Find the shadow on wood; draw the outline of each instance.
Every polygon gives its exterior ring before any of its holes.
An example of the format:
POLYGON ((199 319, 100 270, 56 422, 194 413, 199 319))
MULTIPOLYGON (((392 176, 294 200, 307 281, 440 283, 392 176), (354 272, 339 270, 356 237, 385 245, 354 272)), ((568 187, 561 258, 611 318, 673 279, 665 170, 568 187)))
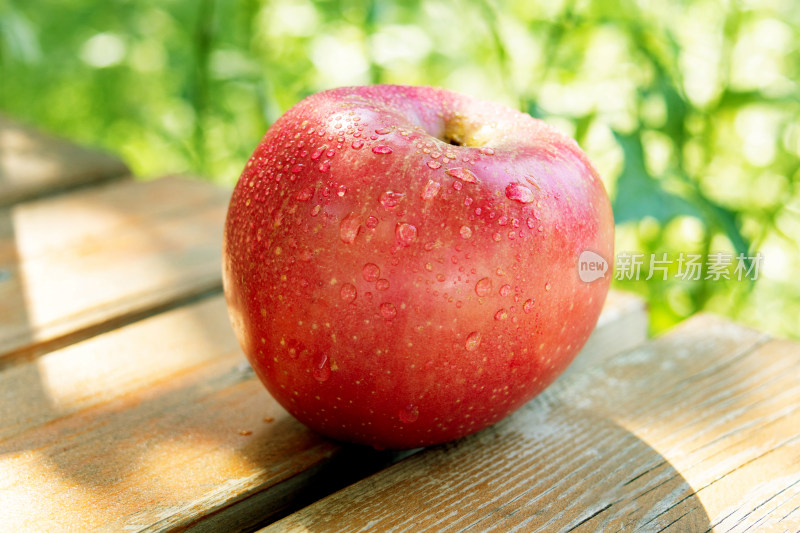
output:
MULTIPOLYGON (((162 313, 5 369, 0 375, 0 388, 19 401, 0 405, 0 418, 6 421, 0 441, 0 490, 12 496, 0 500, 0 514, 13 518, 16 529, 36 529, 53 520, 90 527, 145 528, 154 523, 161 529, 189 527, 234 530, 273 520, 396 460, 398 455, 348 447, 323 439, 294 420, 271 398, 246 364, 231 330, 223 298, 219 296, 162 313), (46 394, 37 396, 37 387, 46 394)), ((630 306, 628 318, 638 321, 642 305, 630 306)), ((614 347, 597 345, 597 351, 614 347)))
POLYGON ((0 207, 36 197, 62 192, 69 189, 88 185, 129 175, 130 171, 124 163, 112 155, 99 151, 79 146, 65 140, 59 139, 25 126, 0 115, 0 207))
POLYGON ((794 531, 800 522, 800 434, 800 345, 775 339, 713 316, 699 315, 662 337, 586 371, 566 376, 521 410, 490 429, 447 446, 427 450, 312 505, 270 526, 266 531, 342 531, 404 529, 419 531, 590 531, 603 530, 744 531, 755 527, 794 531))

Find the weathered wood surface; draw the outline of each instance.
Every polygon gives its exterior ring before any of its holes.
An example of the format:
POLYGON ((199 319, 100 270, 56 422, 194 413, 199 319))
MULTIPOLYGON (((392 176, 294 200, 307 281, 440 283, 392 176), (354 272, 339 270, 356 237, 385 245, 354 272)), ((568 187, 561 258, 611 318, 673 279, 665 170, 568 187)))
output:
POLYGON ((221 287, 221 250, 222 224, 230 192, 206 183, 181 178, 164 178, 151 182, 120 181, 53 197, 22 203, 0 210, 0 368, 11 357, 29 354, 109 328, 136 317, 221 287))
POLYGON ((103 152, 82 147, 29 128, 0 115, 0 206, 6 206, 16 202, 86 184, 93 183, 129 175, 130 171, 118 158, 103 152))
MULTIPOLYGON (((159 314, 4 369, 0 374, 0 512, 6 530, 156 530, 191 527, 203 530, 233 530, 249 527, 301 506, 373 472, 397 459, 399 455, 340 445, 320 437, 299 424, 274 402, 246 365, 231 331, 223 298, 217 296, 159 314)), ((619 332, 640 339, 643 307, 636 298, 614 294, 607 305, 597 333, 621 325, 619 332)), ((602 359, 616 348, 613 343, 597 344, 581 357, 602 359)))
POLYGON ((800 531, 800 345, 774 339, 715 317, 700 315, 643 347, 612 358, 602 365, 566 377, 514 415, 486 431, 452 444, 426 450, 281 520, 262 531, 710 531, 800 531))

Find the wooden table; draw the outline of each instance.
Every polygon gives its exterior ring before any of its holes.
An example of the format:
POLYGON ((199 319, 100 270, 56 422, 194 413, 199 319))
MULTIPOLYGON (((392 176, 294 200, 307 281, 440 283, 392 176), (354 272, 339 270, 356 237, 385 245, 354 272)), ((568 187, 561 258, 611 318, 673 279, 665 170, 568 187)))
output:
POLYGON ((646 308, 638 298, 612 291, 594 335, 572 367, 552 387, 515 414, 491 428, 451 444, 403 453, 369 451, 323 439, 294 420, 269 397, 246 363, 230 329, 220 285, 221 228, 230 191, 178 176, 143 183, 125 177, 125 167, 113 157, 50 138, 0 117, 0 531, 176 530, 373 531, 395 530, 607 531, 798 531, 800 527, 800 347, 712 316, 697 316, 658 339, 646 341, 646 308))

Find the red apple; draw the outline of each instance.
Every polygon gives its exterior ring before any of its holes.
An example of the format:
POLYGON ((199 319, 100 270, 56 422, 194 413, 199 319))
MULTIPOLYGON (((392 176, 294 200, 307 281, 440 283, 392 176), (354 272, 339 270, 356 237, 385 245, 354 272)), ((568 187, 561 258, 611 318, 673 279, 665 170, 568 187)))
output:
POLYGON ((224 287, 233 327, 252 366, 275 399, 304 424, 334 439, 390 448, 412 448, 452 440, 493 424, 524 404, 555 380, 582 347, 598 319, 611 276, 584 283, 578 276, 578 256, 588 249, 608 261, 613 253, 613 220, 608 198, 596 171, 576 143, 543 122, 509 108, 436 88, 381 85, 335 89, 315 94, 298 103, 272 125, 250 158, 232 195, 224 232, 224 287))

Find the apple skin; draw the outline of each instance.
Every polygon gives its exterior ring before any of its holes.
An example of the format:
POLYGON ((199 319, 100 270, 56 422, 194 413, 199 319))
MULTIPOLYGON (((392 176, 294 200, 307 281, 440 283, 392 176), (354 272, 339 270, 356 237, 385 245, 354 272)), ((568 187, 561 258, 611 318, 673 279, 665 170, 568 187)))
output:
POLYGON ((266 133, 244 169, 232 195, 225 226, 223 256, 224 288, 233 328, 253 369, 275 399, 302 423, 331 438, 383 448, 414 448, 453 440, 496 423, 538 394, 563 372, 587 340, 596 323, 608 289, 610 275, 588 284, 578 278, 577 257, 589 249, 610 260, 613 253, 614 225, 608 197, 594 168, 576 143, 543 122, 509 108, 437 88, 381 85, 332 89, 308 97, 286 112, 266 133))

